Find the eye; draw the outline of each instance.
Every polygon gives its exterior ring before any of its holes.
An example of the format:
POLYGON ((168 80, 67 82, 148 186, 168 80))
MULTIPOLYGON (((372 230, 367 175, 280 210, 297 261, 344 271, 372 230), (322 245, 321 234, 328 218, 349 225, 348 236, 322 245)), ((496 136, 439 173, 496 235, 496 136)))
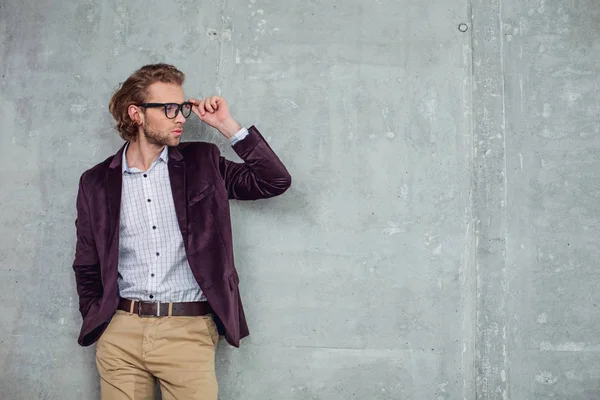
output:
POLYGON ((168 103, 166 107, 168 112, 173 112, 179 108, 178 104, 172 103, 168 103))

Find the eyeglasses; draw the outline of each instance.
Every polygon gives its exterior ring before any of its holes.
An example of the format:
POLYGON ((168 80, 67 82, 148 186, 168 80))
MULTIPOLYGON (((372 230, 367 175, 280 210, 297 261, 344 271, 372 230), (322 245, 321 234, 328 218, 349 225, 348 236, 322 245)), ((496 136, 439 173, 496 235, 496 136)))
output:
POLYGON ((143 103, 139 106, 146 108, 151 108, 164 107, 165 116, 169 119, 173 119, 177 117, 180 111, 185 118, 189 117, 191 113, 193 104, 190 102, 185 102, 181 104, 175 103, 143 103))

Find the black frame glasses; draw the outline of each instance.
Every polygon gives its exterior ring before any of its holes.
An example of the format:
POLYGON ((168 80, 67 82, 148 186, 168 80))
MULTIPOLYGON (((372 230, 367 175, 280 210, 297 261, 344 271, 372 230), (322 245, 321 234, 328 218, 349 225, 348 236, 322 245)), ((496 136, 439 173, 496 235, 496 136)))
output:
POLYGON ((185 102, 180 104, 176 103, 143 103, 138 106, 146 108, 153 108, 162 107, 164 108, 165 116, 169 119, 175 119, 178 115, 180 111, 185 118, 187 118, 191 115, 193 103, 189 102, 185 102), (170 116, 169 112, 174 113, 174 115, 170 116))

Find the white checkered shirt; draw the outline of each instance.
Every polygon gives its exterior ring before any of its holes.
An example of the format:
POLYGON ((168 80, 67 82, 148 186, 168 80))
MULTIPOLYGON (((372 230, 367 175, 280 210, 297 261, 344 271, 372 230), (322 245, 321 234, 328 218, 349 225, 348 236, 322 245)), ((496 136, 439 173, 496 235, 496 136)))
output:
MULTIPOLYGON (((129 168, 126 159, 127 145, 123 153, 122 163, 123 177, 120 222, 118 262, 118 281, 119 295, 124 298, 135 300, 169 302, 186 302, 206 300, 189 266, 174 206, 168 170, 168 148, 166 147, 146 172, 135 168, 129 168)), ((232 145, 243 139, 249 134, 244 127, 231 140, 232 145)))

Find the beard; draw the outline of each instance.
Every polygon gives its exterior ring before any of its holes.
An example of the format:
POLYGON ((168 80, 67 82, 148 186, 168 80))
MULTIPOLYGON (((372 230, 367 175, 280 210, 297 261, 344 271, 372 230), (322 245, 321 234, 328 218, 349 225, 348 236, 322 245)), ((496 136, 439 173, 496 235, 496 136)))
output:
POLYGON ((143 132, 144 136, 148 142, 153 145, 162 147, 163 146, 177 146, 180 140, 175 138, 170 137, 169 134, 164 134, 159 131, 155 130, 150 124, 143 124, 143 132))

